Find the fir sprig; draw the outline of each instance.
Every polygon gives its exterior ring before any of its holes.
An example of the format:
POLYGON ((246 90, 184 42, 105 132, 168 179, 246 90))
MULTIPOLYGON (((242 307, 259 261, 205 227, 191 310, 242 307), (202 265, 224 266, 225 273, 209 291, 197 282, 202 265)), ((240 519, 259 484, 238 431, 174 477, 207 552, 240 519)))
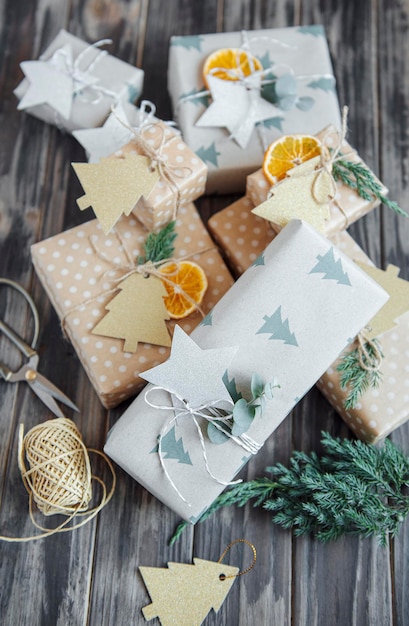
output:
MULTIPOLYGON (((381 545, 386 545, 388 537, 395 537, 400 526, 409 512, 409 496, 403 492, 409 484, 409 461, 393 443, 387 440, 381 449, 361 441, 335 438, 323 431, 321 440, 326 453, 321 458, 315 453, 293 452, 288 469, 280 463, 265 469, 273 478, 263 477, 235 485, 218 497, 199 520, 201 523, 221 508, 235 504, 241 507, 253 498, 255 507, 262 507, 272 513, 272 522, 294 531, 295 536, 311 534, 322 542, 328 542, 345 535, 359 535, 365 537, 377 537, 381 545)), ((182 522, 177 528, 171 540, 171 545, 177 541, 190 522, 182 522)))
POLYGON ((378 369, 364 369, 361 364, 361 359, 365 362, 373 362, 377 359, 379 355, 383 356, 379 342, 375 339, 364 342, 364 350, 361 351, 357 348, 343 356, 337 368, 340 373, 340 386, 342 390, 349 389, 348 394, 346 399, 344 405, 347 410, 355 408, 361 396, 370 388, 377 388, 382 378, 382 372, 378 369))
POLYGON ((402 216, 409 217, 408 213, 395 202, 384 195, 382 186, 369 169, 361 163, 350 161, 346 159, 338 159, 333 162, 332 173, 335 181, 341 180, 343 184, 357 191, 359 196, 368 201, 372 201, 376 198, 391 210, 402 216))
POLYGON ((139 257, 138 262, 140 264, 144 264, 150 261, 153 262, 159 262, 171 258, 174 253, 174 248, 173 243, 177 235, 175 231, 175 223, 177 222, 173 221, 169 223, 156 233, 152 232, 148 235, 144 243, 144 256, 139 257))

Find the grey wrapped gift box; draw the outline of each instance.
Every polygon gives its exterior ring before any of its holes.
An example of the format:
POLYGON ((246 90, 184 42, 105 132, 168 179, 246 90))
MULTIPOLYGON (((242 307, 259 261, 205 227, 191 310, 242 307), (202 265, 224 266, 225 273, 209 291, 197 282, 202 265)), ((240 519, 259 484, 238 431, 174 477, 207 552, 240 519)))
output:
MULTIPOLYGON (((246 272, 238 280, 191 335, 197 350, 197 364, 192 366, 192 354, 179 355, 180 370, 173 368, 180 380, 173 388, 149 384, 130 406, 110 432, 105 447, 105 452, 149 491, 185 519, 194 523, 225 487, 217 481, 230 481, 252 455, 231 439, 222 444, 211 443, 206 434, 205 424, 200 428, 204 439, 205 455, 195 423, 187 410, 180 408, 180 400, 189 403, 183 383, 193 369, 197 369, 200 382, 197 389, 205 390, 216 369, 220 371, 227 348, 237 348, 223 376, 230 390, 233 386, 245 399, 250 399, 250 382, 253 374, 258 374, 266 384, 275 378, 280 386, 266 405, 262 415, 255 418, 246 435, 260 447, 334 360, 388 299, 386 292, 329 242, 305 222, 294 220, 287 225, 246 272), (158 435, 166 432, 162 440, 162 466, 158 452, 158 435), (214 369, 209 362, 207 350, 214 350, 214 369)), ((155 381, 155 369, 146 373, 149 380, 155 381)), ((219 398, 213 396, 206 398, 209 404, 219 398)))
POLYGON ((39 58, 40 64, 35 66, 36 61, 22 62, 22 68, 26 76, 13 92, 20 101, 18 108, 23 109, 37 118, 71 132, 77 129, 101 126, 111 111, 111 106, 121 101, 134 102, 141 94, 144 74, 143 70, 137 68, 78 38, 62 29, 57 36, 39 58), (70 77, 72 81, 72 88, 69 101, 61 102, 63 81, 70 77), (71 104, 68 116, 62 114, 61 107, 65 109, 64 104, 71 104), (33 85, 27 75, 36 80, 34 92, 30 94, 33 85), (46 74, 42 70, 41 65, 45 66, 46 74))
MULTIPOLYGON (((207 186, 207 193, 228 193, 245 191, 246 176, 261 166, 265 150, 271 142, 283 135, 297 133, 314 134, 330 123, 339 129, 341 124, 339 106, 331 62, 324 29, 320 24, 306 27, 296 27, 188 36, 173 36, 170 42, 168 73, 168 88, 173 108, 174 118, 178 123, 185 141, 209 167, 207 186), (258 104, 265 118, 257 124, 246 147, 240 147, 225 127, 209 126, 199 126, 199 119, 208 111, 212 99, 202 93, 204 89, 203 67, 206 59, 211 53, 224 48, 238 49, 243 48, 260 60, 265 70, 270 70, 263 78, 262 97, 258 104)), ((233 95, 232 102, 227 104, 229 111, 224 110, 226 99, 220 100, 221 108, 216 118, 220 121, 224 114, 228 124, 232 118, 238 95, 233 95)), ((244 113, 241 126, 245 125, 251 108, 251 104, 244 113)), ((232 90, 232 81, 224 81, 232 90)), ((236 91, 240 90, 239 81, 236 81, 236 91)))

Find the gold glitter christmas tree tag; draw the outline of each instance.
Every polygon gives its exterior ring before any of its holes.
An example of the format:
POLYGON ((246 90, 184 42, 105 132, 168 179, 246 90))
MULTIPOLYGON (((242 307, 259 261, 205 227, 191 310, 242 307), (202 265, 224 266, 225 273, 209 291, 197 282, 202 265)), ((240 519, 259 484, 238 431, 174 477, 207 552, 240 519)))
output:
POLYGON ((142 611, 147 622, 157 616, 163 626, 200 626, 212 608, 216 613, 221 607, 236 578, 252 569, 256 561, 256 551, 254 546, 246 540, 240 539, 229 544, 217 563, 196 558, 193 558, 193 564, 168 563, 168 568, 138 567, 152 600, 151 604, 143 607, 142 611), (248 545, 253 550, 253 563, 245 570, 240 573, 239 568, 220 563, 233 544, 242 542, 248 545))
POLYGON ((269 199, 253 209, 253 213, 283 228, 291 219, 301 219, 311 224, 321 233, 325 233, 325 222, 330 218, 329 203, 334 194, 334 182, 329 172, 321 167, 321 157, 317 156, 287 171, 285 178, 272 186, 269 199))
POLYGON ((396 266, 392 265, 388 265, 385 271, 376 267, 359 261, 355 261, 359 267, 382 287, 388 292, 390 298, 375 316, 369 322, 365 332, 370 339, 376 338, 380 336, 397 325, 396 320, 403 314, 409 310, 409 282, 398 277, 400 269, 396 266))
POLYGON ((151 162, 149 158, 141 155, 126 154, 123 158, 109 158, 103 159, 98 163, 73 163, 72 165, 86 193, 76 201, 81 211, 91 206, 106 235, 110 232, 122 214, 129 215, 132 211, 141 197, 148 198, 159 179, 158 169, 151 169, 151 162))
POLYGON ((108 312, 92 330, 93 334, 123 339, 125 340, 124 347, 124 352, 135 352, 139 341, 167 347, 171 346, 171 339, 165 321, 171 319, 166 309, 163 298, 167 296, 167 291, 161 280, 154 276, 145 277, 141 274, 135 273, 129 276, 118 285, 119 292, 105 307, 108 312))

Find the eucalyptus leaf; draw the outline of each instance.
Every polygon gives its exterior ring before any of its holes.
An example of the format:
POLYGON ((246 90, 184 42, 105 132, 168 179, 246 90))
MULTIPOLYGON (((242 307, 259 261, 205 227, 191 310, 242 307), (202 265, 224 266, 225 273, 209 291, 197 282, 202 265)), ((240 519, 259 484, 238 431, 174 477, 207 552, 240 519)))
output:
POLYGON ((215 444, 223 444, 229 439, 227 435, 226 435, 217 428, 214 423, 210 422, 209 421, 207 428, 207 434, 210 441, 215 444))
POLYGON ((315 102, 313 98, 309 97, 305 96, 307 97, 299 97, 296 103, 297 108, 303 111, 308 111, 313 107, 314 103, 315 102))
POLYGON ((252 376, 251 383, 251 390, 253 398, 258 398, 263 394, 264 388, 264 384, 261 378, 258 374, 254 373, 252 376))
POLYGON ((289 95, 282 98, 280 98, 278 107, 284 111, 286 111, 290 110, 295 107, 297 100, 297 99, 296 95, 289 95))
POLYGON ((240 435, 248 430, 255 416, 255 407, 249 406, 248 405, 245 399, 240 399, 235 405, 233 409, 233 424, 232 431, 233 435, 240 435))
POLYGON ((285 74, 277 79, 275 86, 275 90, 278 98, 284 98, 288 96, 296 96, 297 88, 297 84, 296 80, 292 74, 285 74))

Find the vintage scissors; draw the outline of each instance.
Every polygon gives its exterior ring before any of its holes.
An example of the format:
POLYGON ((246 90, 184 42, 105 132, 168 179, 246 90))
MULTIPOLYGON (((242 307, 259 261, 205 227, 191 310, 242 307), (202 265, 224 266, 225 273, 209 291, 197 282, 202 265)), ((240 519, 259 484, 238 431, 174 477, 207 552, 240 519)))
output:
POLYGON ((34 317, 34 335, 30 346, 10 328, 10 327, 0 320, 0 331, 2 331, 28 360, 17 371, 13 371, 6 365, 0 362, 0 377, 7 382, 13 383, 22 381, 27 382, 31 389, 54 414, 59 417, 65 417, 63 413, 55 401, 58 400, 74 410, 79 410, 73 402, 45 377, 37 371, 39 356, 34 347, 36 345, 39 333, 39 316, 34 302, 30 296, 18 283, 4 278, 0 278, 0 283, 5 284, 15 289, 21 293, 29 305, 34 317))

